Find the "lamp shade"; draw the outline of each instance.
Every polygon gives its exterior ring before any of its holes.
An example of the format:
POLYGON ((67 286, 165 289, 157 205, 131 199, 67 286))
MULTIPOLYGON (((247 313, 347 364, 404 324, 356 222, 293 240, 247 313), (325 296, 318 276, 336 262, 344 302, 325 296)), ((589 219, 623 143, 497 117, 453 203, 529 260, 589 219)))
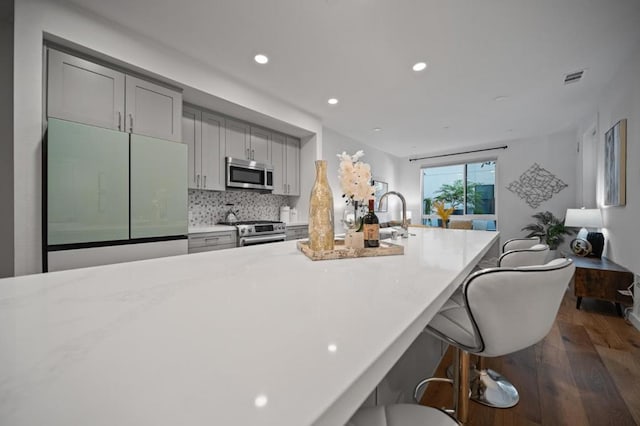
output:
POLYGON ((600 209, 567 209, 565 220, 565 226, 570 227, 599 228, 603 227, 602 215, 600 209))

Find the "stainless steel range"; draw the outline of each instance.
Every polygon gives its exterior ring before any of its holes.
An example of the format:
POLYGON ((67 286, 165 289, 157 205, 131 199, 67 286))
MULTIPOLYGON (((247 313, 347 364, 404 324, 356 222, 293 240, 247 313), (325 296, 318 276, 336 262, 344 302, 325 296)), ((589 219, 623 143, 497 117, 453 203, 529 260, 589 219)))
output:
POLYGON ((235 226, 238 231, 238 246, 245 246, 285 241, 286 237, 286 226, 283 222, 275 221, 268 221, 260 220, 258 221, 240 221, 233 223, 224 222, 220 224, 235 226))

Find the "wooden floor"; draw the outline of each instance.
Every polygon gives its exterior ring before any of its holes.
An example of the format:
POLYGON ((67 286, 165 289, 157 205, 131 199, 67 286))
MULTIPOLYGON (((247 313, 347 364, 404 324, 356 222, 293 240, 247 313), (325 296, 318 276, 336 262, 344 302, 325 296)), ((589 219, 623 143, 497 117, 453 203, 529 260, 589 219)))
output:
MULTIPOLYGON (((534 346, 510 355, 486 360, 487 366, 501 373, 515 385, 520 394, 520 403, 511 409, 493 409, 474 402, 470 403, 469 425, 481 426, 496 425, 504 426, 513 425, 594 425, 640 425, 640 332, 616 314, 615 307, 607 302, 588 299, 583 299, 581 310, 575 310, 576 299, 571 288, 566 293, 556 321, 549 335, 541 342, 534 346)), ((451 385, 433 383, 422 398, 422 404, 439 407, 451 406, 451 385)), ((443 376, 443 371, 450 362, 452 353, 447 353, 438 369, 437 375, 443 376)))

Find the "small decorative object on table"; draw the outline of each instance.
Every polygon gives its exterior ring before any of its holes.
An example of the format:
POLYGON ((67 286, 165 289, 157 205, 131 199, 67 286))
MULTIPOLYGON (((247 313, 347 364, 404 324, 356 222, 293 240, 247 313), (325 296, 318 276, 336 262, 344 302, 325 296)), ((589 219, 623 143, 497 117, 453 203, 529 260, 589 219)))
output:
POLYGON ((570 242, 570 247, 573 253, 579 256, 586 256, 590 254, 592 250, 592 246, 588 241, 581 238, 576 238, 570 242))
POLYGON ((309 240, 308 244, 311 249, 315 251, 329 251, 334 249, 334 215, 332 191, 329 185, 326 172, 327 166, 326 160, 318 160, 315 162, 316 168, 316 179, 311 193, 309 205, 309 240))
POLYGON ((343 223, 346 229, 345 245, 358 248, 363 248, 364 240, 358 233, 362 233, 362 222, 364 202, 374 195, 375 189, 371 182, 371 170, 369 164, 363 162, 358 160, 365 154, 361 149, 351 156, 345 152, 337 155, 340 160, 339 175, 340 185, 343 192, 343 196, 347 205, 343 217, 343 223), (354 207, 351 212, 350 206, 354 207))
POLYGON ((432 206, 436 209, 436 214, 440 217, 442 224, 440 225, 444 228, 447 228, 447 223, 451 214, 452 214, 454 209, 453 207, 445 208, 445 205, 443 201, 434 201, 432 206))
POLYGON ((567 208, 564 224, 564 226, 569 228, 573 227, 577 228, 581 228, 575 240, 571 241, 571 247, 574 253, 584 256, 591 256, 600 258, 604 248, 604 236, 601 232, 597 232, 599 228, 603 227, 602 213, 599 208, 589 209, 583 208, 579 209, 567 208), (579 253, 574 249, 574 245, 581 245, 579 253), (595 229, 595 232, 589 232, 587 228, 595 229), (588 251, 586 250, 587 246, 588 242, 588 251))
POLYGON ((363 221, 364 247, 371 248, 379 247, 380 243, 379 238, 379 230, 380 228, 378 219, 374 212, 374 199, 369 199, 369 212, 364 216, 363 221))

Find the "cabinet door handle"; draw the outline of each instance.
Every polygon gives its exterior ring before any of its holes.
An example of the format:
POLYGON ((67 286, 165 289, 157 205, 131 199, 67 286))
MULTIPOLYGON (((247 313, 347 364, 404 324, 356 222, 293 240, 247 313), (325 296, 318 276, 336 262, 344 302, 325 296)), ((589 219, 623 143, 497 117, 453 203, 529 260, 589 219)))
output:
POLYGON ((283 184, 283 193, 286 193, 287 192, 287 188, 286 184, 283 184))
POLYGON ((247 159, 251 159, 250 154, 250 150, 248 147, 246 150, 246 157, 247 159))
POLYGON ((129 113, 130 123, 130 131, 132 134, 133 130, 133 126, 134 122, 132 113, 129 113))
POLYGON ((255 151, 253 148, 251 151, 251 159, 254 160, 255 160, 255 151))
POLYGON ((290 184, 287 184, 287 193, 290 193, 290 184))
POLYGON ((204 188, 208 187, 206 185, 206 179, 207 175, 204 175, 203 178, 203 186, 204 188))
POLYGON ((200 174, 197 174, 196 177, 196 187, 198 187, 199 189, 200 185, 200 174))
POLYGON ((122 115, 121 111, 118 111, 118 130, 122 130, 122 115))

